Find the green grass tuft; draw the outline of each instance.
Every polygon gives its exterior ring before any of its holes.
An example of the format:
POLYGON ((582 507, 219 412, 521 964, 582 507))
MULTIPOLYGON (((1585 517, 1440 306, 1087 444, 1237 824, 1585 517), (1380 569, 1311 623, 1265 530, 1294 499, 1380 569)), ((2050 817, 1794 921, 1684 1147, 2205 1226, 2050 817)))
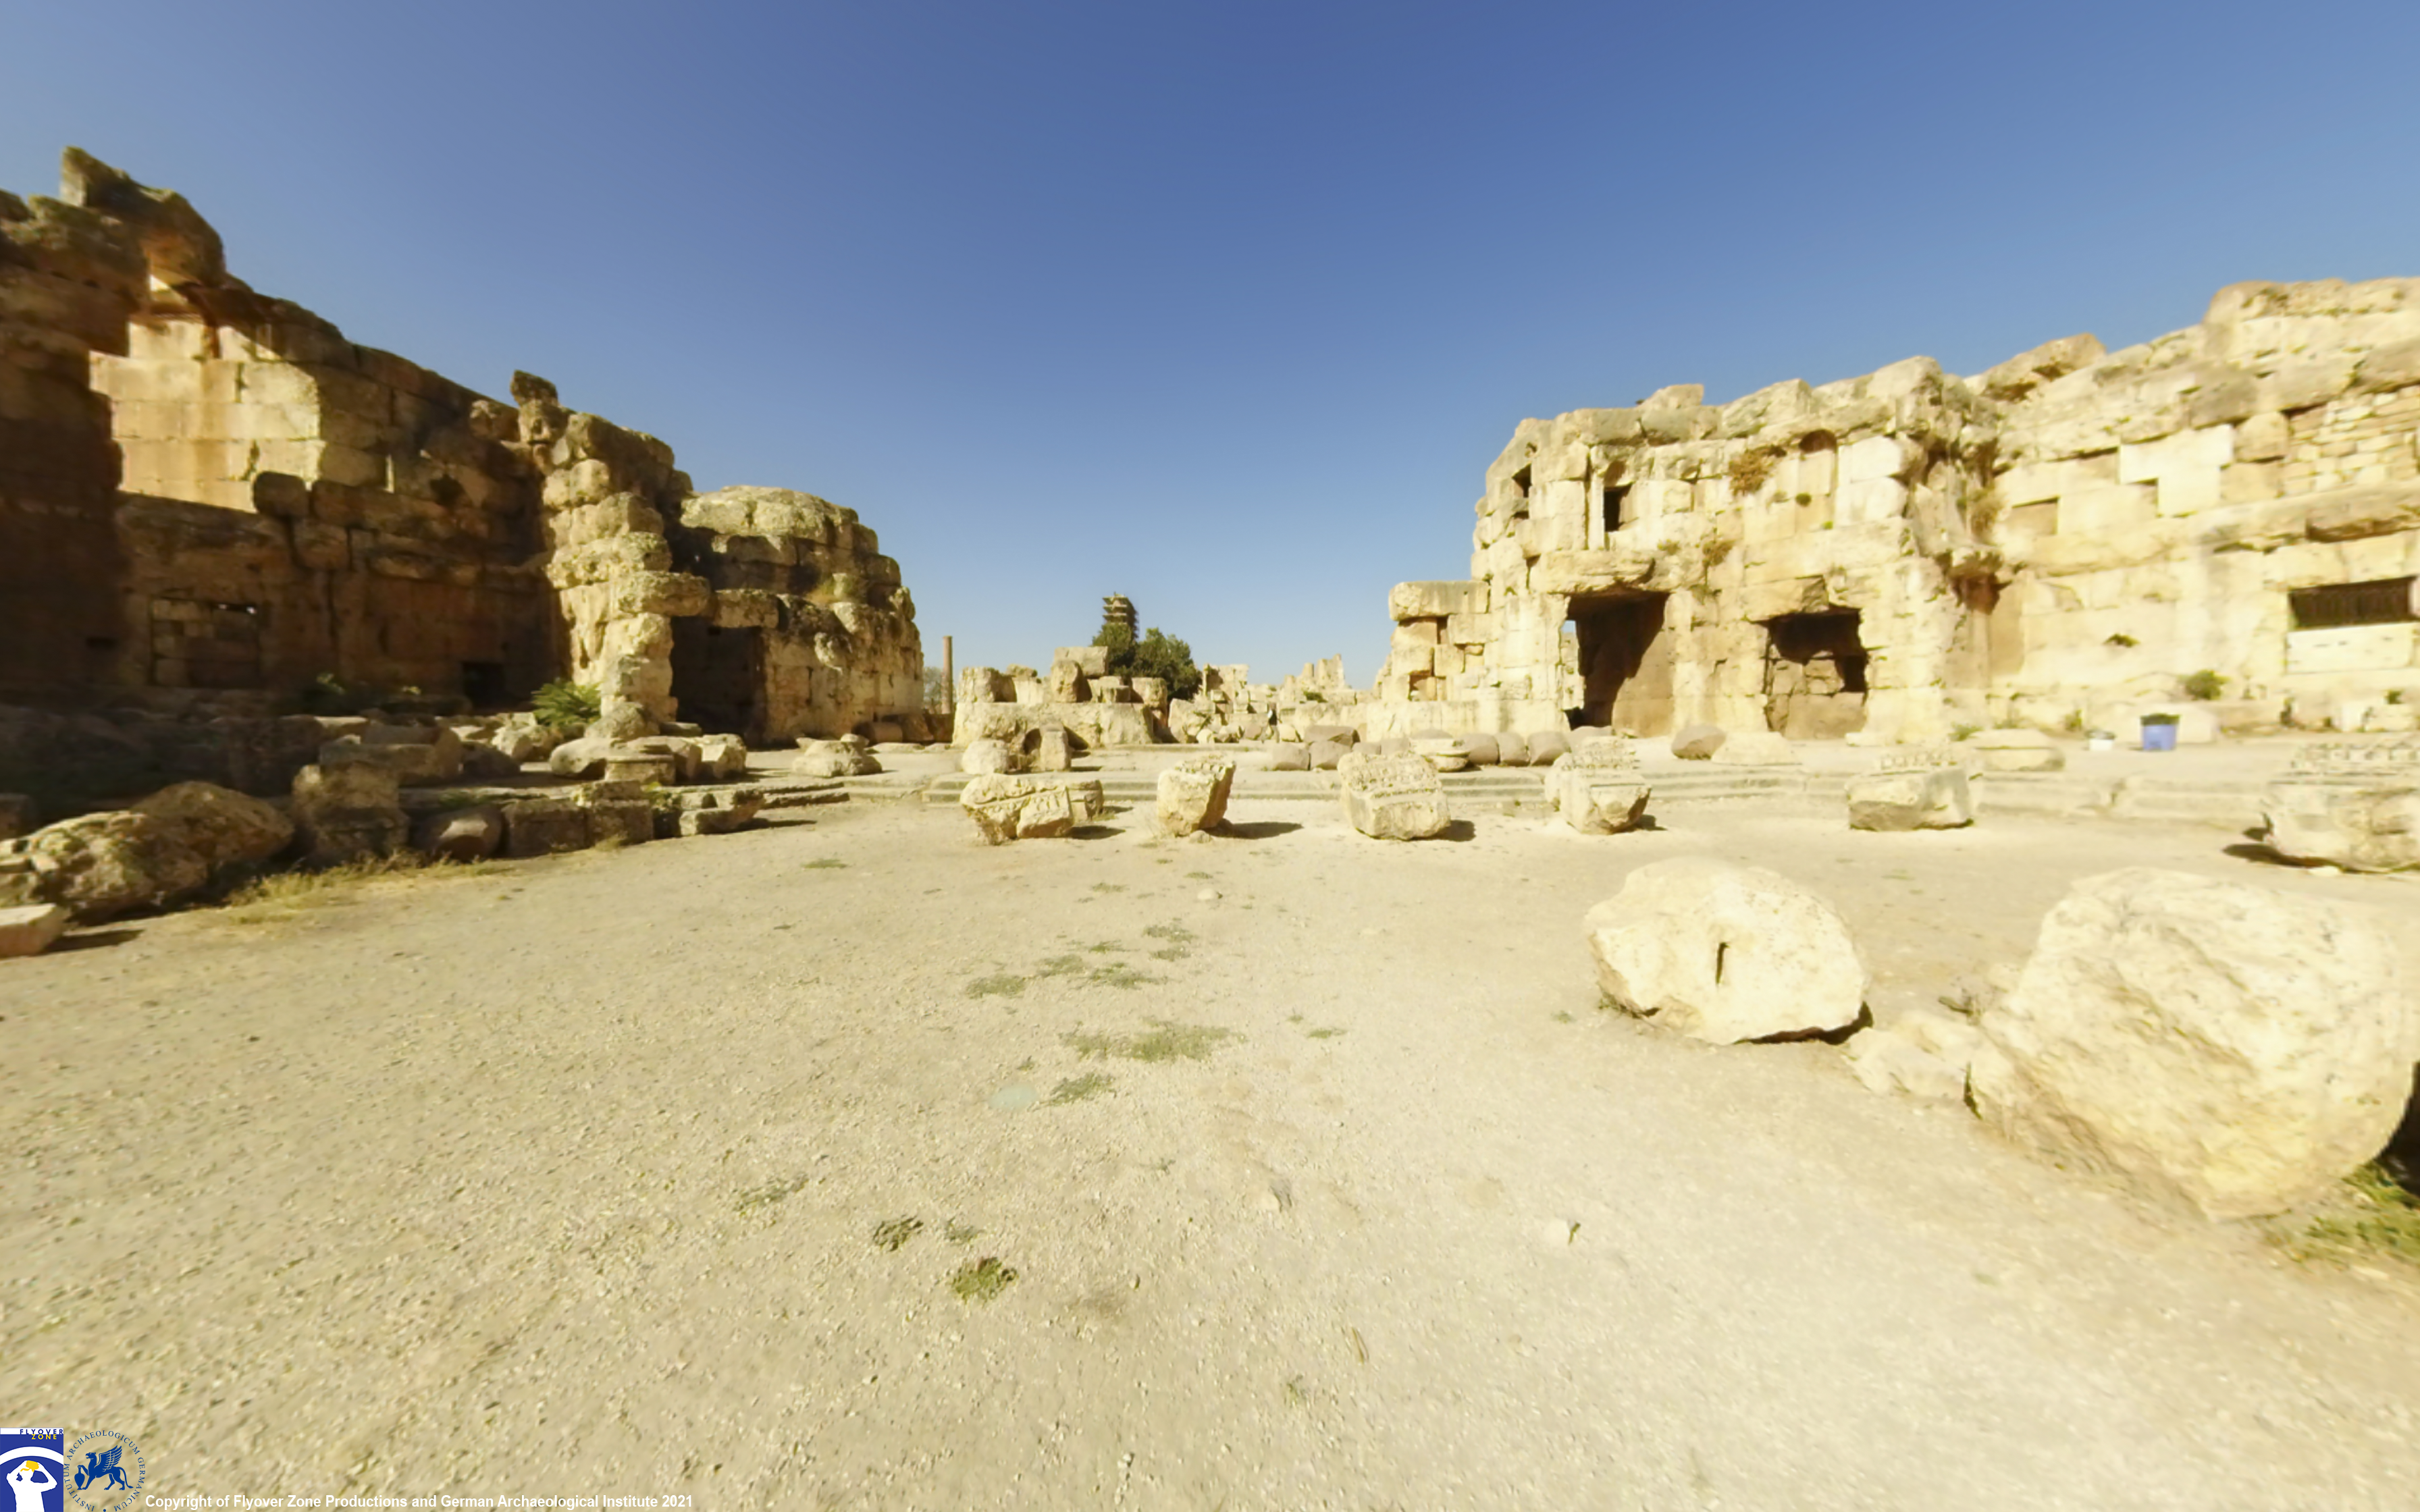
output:
POLYGON ((2350 1174, 2304 1228, 2287 1242, 2298 1259, 2322 1258, 2349 1261, 2383 1257, 2420 1269, 2420 1202, 2374 1163, 2350 1174))
POLYGON ((825 870, 843 869, 848 864, 845 861, 835 857, 823 857, 804 864, 802 870, 825 870))
POLYGON ((1080 1059, 1119 1058, 1153 1063, 1179 1060, 1207 1061, 1215 1051, 1240 1036, 1232 1029, 1212 1026, 1181 1024, 1164 1020, 1153 1020, 1151 1028, 1140 1034, 1117 1035, 1079 1031, 1063 1036, 1064 1042, 1076 1051, 1080 1059))
POLYGON ((889 1220, 877 1225, 872 1234, 873 1242, 887 1251, 896 1253, 923 1227, 921 1218, 910 1216, 889 1220))
POLYGON ((1002 973, 973 980, 969 982, 966 989, 966 995, 970 998, 991 996, 1013 997, 1020 995, 1027 985, 1027 978, 1002 973))
POLYGON ((1016 1270, 1003 1264, 997 1257, 985 1257, 960 1266, 950 1279, 950 1289, 962 1301, 988 1303, 994 1300, 1018 1279, 1016 1270))
POLYGON ((1051 1105, 1061 1105, 1084 1101, 1107 1091, 1113 1088, 1113 1078, 1104 1073, 1090 1072, 1059 1082, 1046 1102, 1051 1105))

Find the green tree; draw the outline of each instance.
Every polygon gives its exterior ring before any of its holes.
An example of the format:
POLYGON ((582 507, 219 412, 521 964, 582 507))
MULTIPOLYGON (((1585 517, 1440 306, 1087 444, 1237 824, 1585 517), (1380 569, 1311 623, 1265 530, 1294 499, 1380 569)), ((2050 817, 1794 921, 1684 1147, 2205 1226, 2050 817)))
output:
POLYGON ((1108 671, 1114 675, 1152 677, 1166 681, 1172 699, 1191 699, 1200 688, 1202 678, 1187 643, 1151 626, 1138 641, 1123 625, 1105 625, 1093 643, 1108 650, 1108 671))

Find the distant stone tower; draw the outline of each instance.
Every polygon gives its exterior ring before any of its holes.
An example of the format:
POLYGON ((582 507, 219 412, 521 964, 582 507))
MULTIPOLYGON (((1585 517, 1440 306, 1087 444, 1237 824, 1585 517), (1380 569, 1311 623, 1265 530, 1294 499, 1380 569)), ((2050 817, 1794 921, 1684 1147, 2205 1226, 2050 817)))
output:
POLYGON ((1111 594, 1105 597, 1103 603, 1103 627, 1105 631, 1113 626, 1123 626, 1130 640, 1138 635, 1136 610, 1131 601, 1123 594, 1111 594))

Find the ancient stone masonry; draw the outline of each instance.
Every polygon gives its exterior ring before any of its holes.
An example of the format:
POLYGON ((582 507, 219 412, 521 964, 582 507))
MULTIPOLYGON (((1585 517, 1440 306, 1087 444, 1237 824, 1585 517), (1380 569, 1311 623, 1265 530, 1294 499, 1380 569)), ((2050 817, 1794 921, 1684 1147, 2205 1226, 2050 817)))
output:
POLYGON ((888 717, 921 725, 921 647, 898 570, 852 512, 803 494, 748 487, 698 496, 662 441, 563 408, 550 383, 520 376, 509 407, 346 336, 331 322, 230 276, 218 236, 184 200, 69 149, 59 200, 0 195, 0 702, 64 703, 139 697, 153 704, 271 702, 321 679, 504 705, 556 675, 599 686, 613 732, 641 735, 680 718, 762 739, 836 734, 888 717))
POLYGON ((2192 677, 2239 724, 2319 718, 2420 685, 2420 279, 2239 285, 2220 292, 2200 326, 2112 353, 2087 335, 2052 343, 1968 379, 1920 357, 1820 389, 1793 380, 1716 407, 1695 385, 1665 389, 1633 409, 1580 410, 1522 424, 1487 473, 1468 581, 1399 584, 1390 596, 1394 640, 1364 733, 1556 730, 1568 720, 1658 734, 1696 721, 1809 737, 1937 742, 1960 723, 2113 724, 2181 700, 2192 677))

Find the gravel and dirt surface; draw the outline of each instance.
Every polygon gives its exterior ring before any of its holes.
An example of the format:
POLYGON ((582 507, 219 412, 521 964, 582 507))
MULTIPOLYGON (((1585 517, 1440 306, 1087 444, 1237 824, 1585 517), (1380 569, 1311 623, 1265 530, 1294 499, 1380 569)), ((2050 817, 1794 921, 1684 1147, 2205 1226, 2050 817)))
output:
POLYGON ((151 1495, 684 1496, 720 1507, 2363 1509, 2420 1505, 2420 1304, 2406 1273, 2297 1265, 2257 1232, 2157 1211, 1993 1142, 1963 1111, 1869 1095, 1823 1043, 1703 1047, 1601 1011, 1578 920, 1639 862, 1702 851, 1779 869, 1832 900, 1866 950, 1884 1017, 2025 946, 2071 879, 2132 864, 2173 865, 2380 907, 2420 960, 2420 884, 2288 872, 2227 855, 2223 831, 2009 820, 1950 835, 1855 835, 1832 818, 1699 811, 1649 833, 1585 841, 1533 816, 1477 819, 1458 839, 1396 846, 1354 836, 1327 804, 1238 801, 1233 837, 1149 842, 1129 812, 1078 840, 983 849, 953 810, 866 801, 789 811, 747 834, 367 883, 290 910, 204 911, 87 931, 53 955, 0 964, 7 1151, 0 1371, 20 1417, 117 1429, 142 1445, 151 1495))

